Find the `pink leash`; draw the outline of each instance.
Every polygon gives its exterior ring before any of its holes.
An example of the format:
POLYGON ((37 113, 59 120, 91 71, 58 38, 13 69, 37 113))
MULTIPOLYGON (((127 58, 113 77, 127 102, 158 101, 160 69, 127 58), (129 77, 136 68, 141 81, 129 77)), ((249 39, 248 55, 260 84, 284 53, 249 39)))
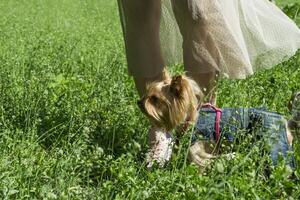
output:
POLYGON ((216 136, 215 136, 217 144, 219 142, 220 136, 220 123, 221 119, 222 111, 221 109, 216 107, 209 103, 204 103, 206 104, 201 105, 201 108, 211 108, 216 112, 215 127, 216 136))

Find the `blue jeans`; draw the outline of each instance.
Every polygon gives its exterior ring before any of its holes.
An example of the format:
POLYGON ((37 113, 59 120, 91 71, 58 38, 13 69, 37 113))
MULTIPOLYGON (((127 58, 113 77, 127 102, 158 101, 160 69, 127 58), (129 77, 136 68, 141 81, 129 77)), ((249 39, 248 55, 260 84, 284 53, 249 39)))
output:
MULTIPOLYGON (((292 147, 288 144, 286 121, 283 116, 277 113, 269 112, 264 109, 258 108, 222 108, 222 114, 220 124, 220 130, 222 138, 224 138, 229 141, 234 141, 236 135, 234 134, 239 133, 239 130, 245 130, 248 132, 254 132, 258 138, 265 138, 270 148, 270 154, 273 164, 276 165, 278 161, 279 154, 281 153, 285 160, 293 169, 295 166, 294 156, 289 157, 287 152, 292 151, 292 147)), ((195 126, 196 131, 193 135, 192 139, 192 143, 196 141, 198 133, 201 133, 201 138, 208 140, 215 140, 215 122, 216 114, 214 110, 210 108, 203 108, 199 110, 199 116, 195 126)))

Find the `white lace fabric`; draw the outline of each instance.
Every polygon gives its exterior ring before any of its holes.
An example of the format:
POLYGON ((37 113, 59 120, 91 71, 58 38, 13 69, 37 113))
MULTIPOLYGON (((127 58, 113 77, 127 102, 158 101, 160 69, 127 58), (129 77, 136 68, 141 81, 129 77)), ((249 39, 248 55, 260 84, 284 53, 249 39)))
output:
POLYGON ((152 168, 152 167, 155 162, 161 167, 165 166, 166 163, 170 160, 174 143, 171 134, 163 130, 157 129, 159 128, 151 128, 148 133, 149 139, 148 137, 150 147, 146 156, 147 168, 152 168))
MULTIPOLYGON (((192 53, 195 60, 206 60, 207 68, 215 68, 229 78, 238 79, 243 78, 261 69, 270 68, 294 55, 300 47, 300 31, 296 24, 277 7, 272 3, 267 0, 187 0, 191 9, 190 9, 195 18, 199 18, 205 26, 194 28, 190 31, 198 31, 199 35, 195 34, 193 44, 194 45, 192 53)), ((179 29, 172 11, 172 3, 168 0, 162 0, 163 4, 162 9, 162 16, 160 34, 162 48, 165 60, 169 65, 178 63, 182 63, 182 38, 179 29)), ((170 0, 174 2, 177 0, 170 0)))

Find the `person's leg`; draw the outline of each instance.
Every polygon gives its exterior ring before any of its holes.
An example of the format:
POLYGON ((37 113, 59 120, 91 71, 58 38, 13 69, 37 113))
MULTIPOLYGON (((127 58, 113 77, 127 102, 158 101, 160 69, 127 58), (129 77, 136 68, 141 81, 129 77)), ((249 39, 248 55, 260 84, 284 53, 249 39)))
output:
POLYGON ((156 80, 160 80, 162 77, 162 72, 165 65, 162 55, 160 45, 159 32, 161 13, 161 0, 118 0, 120 11, 121 20, 123 28, 127 60, 129 73, 133 75, 136 87, 141 97, 145 91, 146 83, 156 80))
MULTIPOLYGON (((173 10, 183 38, 183 55, 185 70, 187 71, 187 75, 194 79, 203 90, 206 95, 213 93, 214 86, 216 85, 217 76, 218 74, 217 69, 219 64, 215 58, 217 58, 219 53, 215 47, 214 44, 205 28, 207 26, 206 21, 201 14, 201 6, 199 1, 187 0, 172 0, 173 6, 173 10)), ((209 1, 202 1, 208 3, 200 3, 203 4, 214 4, 209 1)))
POLYGON ((187 71, 186 74, 197 82, 198 85, 202 90, 205 96, 205 97, 203 100, 204 102, 208 102, 214 105, 216 105, 217 95, 217 90, 218 72, 216 72, 215 70, 211 72, 201 73, 202 72, 197 73, 192 71, 187 71))
MULTIPOLYGON (((124 36, 127 61, 129 74, 133 76, 136 87, 140 97, 144 95, 146 91, 146 86, 148 82, 164 80, 165 76, 164 71, 163 71, 165 64, 162 56, 160 44, 159 34, 161 11, 161 0, 118 0, 121 20, 124 36)), ((172 152, 172 139, 169 133, 158 129, 159 128, 151 127, 148 133, 148 141, 150 148, 147 154, 147 167, 151 168, 155 161, 161 166, 164 166, 165 162, 169 160, 172 152)))
POLYGON ((164 77, 163 72, 159 72, 158 74, 152 77, 147 77, 149 78, 137 76, 133 76, 136 88, 137 88, 138 93, 140 97, 144 96, 146 91, 146 87, 147 83, 150 83, 154 81, 159 81, 164 80, 164 77))

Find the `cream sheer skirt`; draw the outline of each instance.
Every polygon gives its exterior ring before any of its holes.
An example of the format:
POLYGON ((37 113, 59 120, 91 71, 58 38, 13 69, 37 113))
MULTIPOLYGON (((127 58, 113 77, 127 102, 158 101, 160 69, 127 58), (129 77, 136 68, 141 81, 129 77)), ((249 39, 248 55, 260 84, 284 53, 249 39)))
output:
MULTIPOLYGON (((188 45, 192 45, 192 50, 187 52, 193 57, 194 61, 190 62, 184 59, 187 64, 186 69, 193 71, 202 71, 209 70, 213 68, 221 72, 230 78, 244 78, 249 75, 260 69, 266 68, 270 68, 293 55, 300 47, 300 31, 293 21, 286 16, 283 12, 272 3, 266 0, 192 0, 187 2, 189 3, 190 16, 194 22, 190 27, 181 27, 188 29, 192 36, 192 40, 183 34, 183 39, 187 40, 188 45), (199 63, 198 67, 196 63, 199 63)), ((167 0, 163 0, 163 14, 161 26, 161 40, 165 60, 170 64, 181 62, 182 44, 182 37, 176 25, 175 19, 172 15, 171 3, 167 0)), ((176 0, 172 2, 175 10, 181 7, 176 8, 176 0)), ((183 41, 183 47, 185 50, 185 41, 183 41)), ((185 14, 179 15, 177 19, 185 14)), ((189 56, 184 55, 184 58, 189 56)))
MULTIPOLYGON (((229 78, 240 79, 252 74, 256 71, 261 69, 270 68, 292 56, 300 47, 300 31, 296 24, 289 18, 277 7, 272 3, 267 0, 162 0, 161 10, 160 27, 160 47, 149 52, 159 52, 162 56, 164 63, 161 62, 156 66, 154 61, 150 66, 143 63, 138 54, 132 55, 127 55, 127 60, 136 60, 135 65, 128 64, 129 70, 131 74, 146 76, 157 73, 167 64, 183 63, 186 71, 205 73, 213 70, 217 70, 229 78), (150 69, 152 65, 154 69, 150 69)), ((125 41, 131 31, 126 24, 130 23, 126 17, 126 12, 124 12, 125 0, 119 0, 119 5, 123 3, 120 7, 121 19, 123 26, 125 41)), ((129 40, 133 43, 139 43, 141 40, 129 40)), ((139 53, 143 55, 143 48, 139 48, 139 53)), ((158 0, 152 0, 153 2, 160 3, 158 0)), ((160 57, 156 55, 152 58, 160 57)), ((148 35, 145 39, 150 38, 148 35)), ((144 53, 147 54, 148 49, 144 53)))

